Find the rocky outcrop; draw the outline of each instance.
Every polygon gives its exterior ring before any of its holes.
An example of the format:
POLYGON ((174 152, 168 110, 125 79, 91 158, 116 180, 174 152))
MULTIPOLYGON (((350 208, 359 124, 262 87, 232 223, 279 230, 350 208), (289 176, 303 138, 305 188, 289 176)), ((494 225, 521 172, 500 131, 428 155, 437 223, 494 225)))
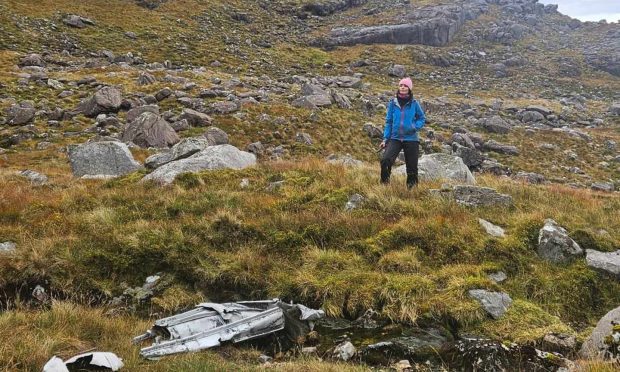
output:
POLYGON ((26 124, 32 121, 34 118, 36 111, 32 103, 27 101, 25 101, 18 104, 14 104, 6 109, 7 120, 7 124, 10 125, 17 126, 26 124))
POLYGON ((333 45, 373 44, 377 43, 398 44, 421 44, 435 46, 442 46, 449 43, 467 21, 475 19, 487 9, 486 4, 477 3, 475 4, 444 5, 427 7, 413 11, 403 23, 387 25, 364 27, 345 27, 333 29, 329 38, 325 43, 333 45))
POLYGON ((365 4, 369 0, 330 0, 328 1, 314 1, 308 2, 302 6, 302 10, 313 14, 319 16, 326 16, 334 13, 339 11, 343 11, 353 7, 358 6, 365 4))
POLYGON ((152 181, 161 185, 171 184, 178 175, 184 173, 227 168, 234 169, 242 169, 256 164, 256 158, 254 154, 242 151, 231 145, 225 144, 226 145, 211 146, 195 154, 188 158, 171 162, 158 168, 153 172, 143 178, 142 181, 152 181))
POLYGON ((78 177, 87 176, 93 177, 106 176, 119 176, 136 171, 142 167, 133 157, 126 144, 120 142, 110 141, 86 143, 81 145, 69 147, 68 153, 73 174, 78 177))

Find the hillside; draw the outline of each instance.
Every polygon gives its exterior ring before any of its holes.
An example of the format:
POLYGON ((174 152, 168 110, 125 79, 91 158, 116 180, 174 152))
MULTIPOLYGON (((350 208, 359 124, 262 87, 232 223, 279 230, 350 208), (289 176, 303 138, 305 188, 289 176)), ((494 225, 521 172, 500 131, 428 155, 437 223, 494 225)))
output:
POLYGON ((578 351, 601 317, 620 304, 619 273, 595 269, 587 255, 620 251, 620 41, 620 24, 579 22, 535 1, 278 0, 274 1, 162 0, 4 1, 0 5, 0 330, 0 365, 8 370, 39 370, 53 354, 66 358, 92 348, 118 353, 128 370, 214 370, 274 368, 284 370, 360 370, 389 368, 405 354, 415 370, 474 370, 462 346, 482 349, 480 370, 498 370, 505 359, 513 370, 615 370, 613 362, 585 358, 578 351), (238 345, 147 362, 129 340, 149 328, 154 320, 192 308, 197 303, 277 298, 324 310, 327 316, 351 325, 344 328, 321 324, 319 339, 303 339, 292 349, 275 352, 273 344, 238 345), (508 202, 459 200, 462 180, 423 179, 418 188, 408 191, 398 175, 389 186, 379 185, 379 152, 386 105, 402 76, 412 76, 414 94, 428 115, 420 147, 426 159, 456 159, 475 176, 475 185, 508 202), (540 239, 549 218, 566 231, 561 240, 579 245, 579 253, 557 262, 543 256, 540 239), (368 347, 398 334, 399 340, 421 331, 433 335, 432 353, 409 345, 406 353, 392 349, 376 360, 368 347), (256 159, 256 166, 209 170, 181 157, 221 149, 228 160, 256 159), (500 316, 491 316, 471 294, 473 289, 508 295, 511 303, 500 316), (331 359, 332 348, 348 338, 360 352, 349 363, 331 359), (93 170, 101 161, 126 169, 113 179, 93 170), (467 343, 470 336, 490 338, 508 352, 467 343), (493 236, 482 227, 480 218, 504 229, 505 237, 493 236), (108 152, 85 151, 85 144, 113 150, 117 160, 107 161, 108 152), (155 274, 159 283, 144 296, 139 288, 155 274), (534 347, 552 353, 527 359, 534 347), (264 366, 258 359, 263 352, 275 359, 264 366), (572 339, 568 346, 550 341, 550 337, 572 339), (318 347, 316 352, 301 351, 303 346, 318 347), (180 161, 188 172, 172 169, 180 161), (77 159, 81 151, 91 158, 77 159))

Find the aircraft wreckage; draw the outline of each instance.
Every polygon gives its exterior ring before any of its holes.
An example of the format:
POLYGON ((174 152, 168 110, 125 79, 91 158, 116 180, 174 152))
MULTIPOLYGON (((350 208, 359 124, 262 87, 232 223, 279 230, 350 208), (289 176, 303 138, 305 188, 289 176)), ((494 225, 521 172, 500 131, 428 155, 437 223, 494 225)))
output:
POLYGON ((299 304, 288 304, 277 299, 258 301, 246 301, 230 303, 201 303, 192 310, 156 321, 153 327, 145 333, 133 339, 134 343, 139 343, 154 338, 154 343, 150 346, 141 349, 140 355, 148 359, 155 359, 167 355, 186 352, 194 352, 218 346, 226 342, 237 343, 267 335, 283 330, 290 339, 294 340, 313 330, 314 322, 325 315, 322 310, 314 310, 299 304))

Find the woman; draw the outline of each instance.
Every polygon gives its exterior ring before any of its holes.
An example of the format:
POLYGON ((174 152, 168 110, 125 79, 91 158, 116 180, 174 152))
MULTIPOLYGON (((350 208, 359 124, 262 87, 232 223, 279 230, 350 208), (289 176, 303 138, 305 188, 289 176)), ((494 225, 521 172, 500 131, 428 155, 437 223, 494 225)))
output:
POLYGON ((418 166, 419 144, 418 131, 425 125, 425 114, 417 101, 413 98, 412 91, 412 80, 409 78, 405 78, 400 81, 396 97, 391 100, 387 107, 387 112, 384 130, 383 140, 380 146, 385 151, 381 160, 381 182, 385 184, 389 183, 392 165, 401 150, 404 150, 407 176, 407 187, 410 188, 417 185, 418 181, 418 166))

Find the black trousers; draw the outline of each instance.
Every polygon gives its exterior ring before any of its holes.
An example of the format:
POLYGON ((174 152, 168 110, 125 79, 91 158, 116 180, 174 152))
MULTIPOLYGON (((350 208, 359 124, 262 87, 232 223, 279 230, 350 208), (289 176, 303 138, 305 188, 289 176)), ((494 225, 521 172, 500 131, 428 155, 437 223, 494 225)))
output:
POLYGON ((392 167, 397 157, 401 150, 404 150, 407 178, 407 186, 410 187, 417 185, 418 181, 418 166, 419 142, 415 141, 410 141, 388 140, 381 162, 381 183, 389 183, 392 167))

